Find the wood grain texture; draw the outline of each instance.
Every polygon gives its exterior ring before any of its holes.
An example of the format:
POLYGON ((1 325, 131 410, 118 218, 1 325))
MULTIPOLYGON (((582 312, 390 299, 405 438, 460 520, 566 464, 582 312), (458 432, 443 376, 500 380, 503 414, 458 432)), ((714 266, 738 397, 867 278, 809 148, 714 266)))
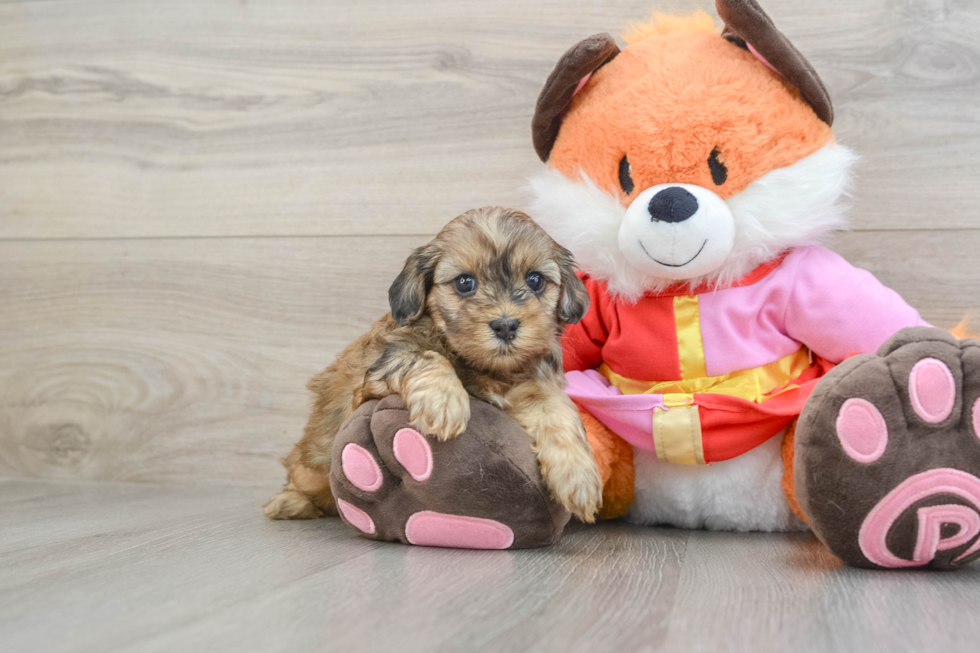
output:
POLYGON ((166 240, 0 243, 0 380, 0 474, 123 480, 264 484, 271 488, 282 472, 276 461, 299 436, 310 406, 305 382, 329 363, 338 351, 388 310, 386 289, 418 237, 391 238, 166 240))
POLYGON ((383 545, 365 557, 295 583, 273 595, 245 601, 147 644, 143 650, 163 652, 201 645, 204 649, 246 647, 265 651, 320 650, 327 641, 334 650, 367 651, 401 650, 410 651, 571 651, 604 650, 648 651, 664 640, 687 535, 681 531, 640 529, 623 525, 609 525, 602 528, 577 530, 551 549, 514 552, 487 552, 440 550, 383 545), (241 623, 253 624, 245 633, 241 623))
MULTIPOLYGON (((651 7, 677 12, 712 6, 707 0, 540 1, 374 0, 355 2, 308 0, 212 0, 48 2, 21 0, 0 5, 0 238, 223 235, 426 234, 467 208, 488 204, 521 205, 523 179, 541 166, 532 152, 529 124, 536 94, 561 52, 581 38, 603 30, 618 34, 627 23, 646 17, 651 7)), ((864 156, 854 222, 859 229, 978 228, 980 163, 980 5, 972 0, 769 0, 765 8, 821 72, 837 105, 837 137, 864 156)))
POLYGON ((366 541, 335 519, 306 522, 269 522, 257 510, 263 494, 257 489, 167 487, 147 484, 90 484, 0 480, 0 519, 22 523, 17 530, 0 529, 0 638, 6 651, 85 652, 253 651, 299 653, 310 651, 532 651, 573 653, 599 651, 870 652, 975 651, 980 626, 975 607, 980 599, 980 570, 972 568, 953 573, 873 572, 841 567, 811 535, 706 533, 608 524, 572 527, 555 547, 538 551, 490 552, 420 548, 366 541))
MULTIPOLYGON (((0 475, 162 482, 263 485, 274 488, 284 474, 276 461, 300 435, 310 407, 305 382, 387 310, 386 290, 408 252, 427 237, 341 237, 337 238, 175 239, 0 242, 0 393, 0 475)), ((939 326, 952 326, 969 310, 980 312, 980 272, 974 263, 980 247, 980 231, 954 232, 858 232, 841 235, 834 246, 858 265, 868 267, 939 326)))
POLYGON ((980 591, 980 569, 969 568, 964 575, 921 572, 891 574, 845 567, 810 534, 752 534, 691 532, 670 620, 670 634, 661 651, 773 650, 821 653, 832 651, 876 651, 901 652, 972 650, 980 630, 980 616, 966 607, 980 591), (705 618, 704 610, 710 605, 710 618, 705 618))
MULTIPOLYGON (((559 53, 586 34, 620 27, 647 14, 648 2, 392 2, 287 1, 59 2, 19 0, 0 3, 0 474, 64 478, 273 485, 282 475, 276 460, 298 435, 307 414, 305 381, 385 310, 385 290, 408 252, 463 209, 488 203, 522 205, 522 180, 538 167, 529 141, 529 119, 535 96, 559 53)), ((980 161, 978 42, 980 7, 972 2, 855 0, 814 3, 796 0, 766 3, 775 19, 822 71, 838 103, 838 136, 865 155, 854 214, 856 230, 834 244, 847 258, 879 275, 938 325, 949 326, 980 305, 980 282, 975 267, 980 161)), ((703 2, 668 0, 658 8, 687 12, 703 2)))

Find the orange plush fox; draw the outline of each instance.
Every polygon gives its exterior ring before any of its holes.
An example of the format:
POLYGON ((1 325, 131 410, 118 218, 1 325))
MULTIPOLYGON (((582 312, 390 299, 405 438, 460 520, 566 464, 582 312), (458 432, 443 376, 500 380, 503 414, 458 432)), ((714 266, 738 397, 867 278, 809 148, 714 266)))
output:
POLYGON ((980 345, 931 328, 900 296, 820 244, 828 235, 847 224, 839 202, 849 187, 855 156, 834 138, 832 101, 818 75, 753 0, 717 0, 723 32, 702 12, 686 17, 660 16, 627 32, 622 51, 606 33, 586 39, 565 53, 541 91, 532 125, 534 148, 548 167, 532 179, 530 214, 576 257, 593 303, 587 317, 567 331, 563 347, 570 394, 580 407, 605 481, 603 514, 642 523, 738 530, 790 530, 810 527, 847 563, 872 567, 958 567, 980 556, 980 345))

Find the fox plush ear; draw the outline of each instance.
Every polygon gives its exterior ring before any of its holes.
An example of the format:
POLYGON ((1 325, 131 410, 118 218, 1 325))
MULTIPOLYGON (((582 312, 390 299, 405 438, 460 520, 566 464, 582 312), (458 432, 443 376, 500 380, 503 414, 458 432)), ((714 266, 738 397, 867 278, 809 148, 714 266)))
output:
POLYGON ((594 35, 580 42, 565 52, 548 78, 538 98, 532 122, 532 137, 535 150, 542 161, 546 162, 558 134, 563 114, 570 104, 574 95, 591 74, 613 59, 620 51, 612 36, 607 33, 594 35))
POLYGON ((407 260, 401 272, 389 288, 389 300, 392 316, 398 324, 404 325, 420 317, 424 311, 427 294, 432 289, 434 272, 438 259, 438 249, 430 243, 414 250, 407 260))
POLYGON ((828 91, 812 66, 782 33, 775 26, 772 21, 755 0, 716 0, 717 12, 726 25, 721 36, 737 46, 749 50, 764 63, 779 73, 791 84, 799 90, 803 98, 813 109, 819 118, 830 126, 833 122, 833 108, 828 91))

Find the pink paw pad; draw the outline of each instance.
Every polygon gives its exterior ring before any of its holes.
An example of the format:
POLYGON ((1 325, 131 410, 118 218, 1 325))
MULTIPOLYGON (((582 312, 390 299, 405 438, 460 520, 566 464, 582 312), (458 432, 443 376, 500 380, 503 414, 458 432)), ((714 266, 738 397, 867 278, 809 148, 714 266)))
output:
POLYGON ((980 514, 966 506, 955 504, 921 507, 917 512, 919 527, 913 559, 919 561, 931 561, 938 552, 953 549, 968 543, 980 533, 980 514), (953 525, 958 528, 954 534, 944 537, 941 532, 944 525, 953 525))
POLYGON ((402 428, 396 434, 393 441, 393 452, 396 459, 409 473, 415 481, 426 481, 431 475, 433 468, 433 458, 431 449, 425 437, 413 429, 409 428, 402 428))
POLYGON ((854 460, 865 464, 875 462, 885 451, 888 441, 887 425, 882 415, 872 403, 864 399, 852 398, 844 402, 839 411, 836 423, 836 433, 846 454, 854 460))
POLYGON ((980 439, 980 398, 975 403, 972 412, 972 423, 974 430, 974 434, 980 439))
POLYGON ((951 413, 955 403, 956 389, 955 379, 946 364, 934 358, 925 358, 915 364, 910 374, 909 383, 910 400, 915 411, 925 422, 933 424, 938 423, 946 419, 951 413))
POLYGON ((371 517, 364 511, 341 499, 337 498, 336 501, 338 508, 346 520, 353 526, 364 533, 370 535, 376 534, 376 527, 371 517))
POLYGON ((977 538, 973 544, 955 559, 962 560, 980 550, 980 514, 980 479, 960 470, 948 468, 938 468, 917 474, 907 479, 882 499, 868 514, 862 524, 858 541, 862 552, 869 561, 882 567, 897 568, 922 566, 932 561, 938 552, 958 548, 977 538), (918 525, 916 546, 911 561, 898 557, 888 547, 888 533, 905 511, 918 501, 943 494, 957 496, 967 501, 969 505, 947 504, 922 507, 916 511, 918 525), (945 537, 941 532, 944 524, 955 525, 958 531, 945 537))
POLYGON ((476 549, 507 549, 514 543, 514 532, 507 526, 494 520, 446 514, 430 511, 422 511, 413 514, 406 523, 406 537, 411 544, 422 546, 429 546, 476 549))
POLYGON ((372 492, 380 488, 383 482, 383 478, 381 470, 374 458, 365 448, 351 442, 345 446, 342 452, 341 459, 343 473, 354 486, 364 491, 372 492))

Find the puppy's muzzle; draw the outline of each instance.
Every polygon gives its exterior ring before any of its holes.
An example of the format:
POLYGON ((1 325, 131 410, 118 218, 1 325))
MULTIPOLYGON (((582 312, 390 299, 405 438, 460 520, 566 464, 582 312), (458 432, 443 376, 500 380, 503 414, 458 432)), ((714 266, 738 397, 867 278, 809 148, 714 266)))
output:
POLYGON ((506 343, 512 342, 516 337, 520 325, 520 321, 516 319, 503 317, 493 320, 489 324, 496 337, 506 343))

